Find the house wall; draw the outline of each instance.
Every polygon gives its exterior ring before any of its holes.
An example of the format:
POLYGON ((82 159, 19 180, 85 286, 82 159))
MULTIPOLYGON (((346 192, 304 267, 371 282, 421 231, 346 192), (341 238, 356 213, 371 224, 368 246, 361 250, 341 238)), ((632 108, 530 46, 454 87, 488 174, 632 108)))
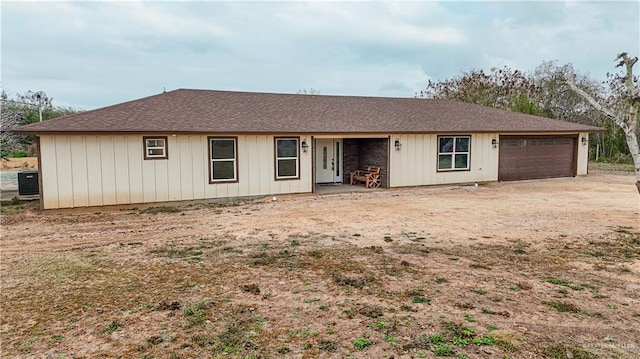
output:
POLYGON ((587 145, 583 145, 581 140, 584 136, 584 138, 589 139, 589 133, 579 133, 577 144, 577 175, 586 175, 588 172, 589 147, 587 142, 587 145))
MULTIPOLYGON (((274 136, 256 135, 238 136, 238 183, 209 184, 209 169, 207 135, 168 135, 168 159, 144 160, 142 135, 42 135, 40 139, 42 195, 42 206, 46 209, 171 201, 312 192, 312 173, 313 151, 300 152, 300 179, 275 181, 274 136)), ((413 134, 391 135, 389 144, 388 135, 379 135, 374 138, 350 138, 344 140, 344 172, 346 176, 353 166, 361 168, 386 156, 389 150, 389 160, 383 171, 385 182, 382 186, 395 187, 457 183, 497 181, 499 148, 494 148, 491 142, 498 134, 471 134, 470 170, 437 172, 437 134, 413 134), (398 151, 393 145, 397 138, 403 145, 398 151), (358 141, 375 146, 366 150, 358 141), (349 153, 356 151, 358 155, 349 160, 349 153)), ((581 144, 581 137, 588 137, 588 133, 579 133, 577 149, 577 175, 587 175, 588 146, 581 144)), ((310 141, 310 137, 300 136, 300 140, 310 141)))
POLYGON ((343 139, 343 183, 350 183, 350 172, 360 169, 359 153, 358 146, 358 139, 343 139))
POLYGON ((438 134, 396 135, 391 135, 391 145, 398 138, 403 146, 398 151, 392 146, 390 153, 390 162, 389 179, 390 187, 412 186, 457 183, 497 181, 498 173, 498 148, 492 145, 492 139, 498 138, 498 134, 471 134, 470 170, 462 171, 453 171, 437 172, 438 143, 438 134))
POLYGON ((300 179, 275 181, 274 137, 253 135, 238 136, 238 183, 209 184, 208 144, 206 135, 168 135, 168 159, 144 160, 142 135, 43 135, 40 139, 42 195, 43 208, 48 209, 201 199, 308 192, 312 192, 311 153, 300 151, 300 179))

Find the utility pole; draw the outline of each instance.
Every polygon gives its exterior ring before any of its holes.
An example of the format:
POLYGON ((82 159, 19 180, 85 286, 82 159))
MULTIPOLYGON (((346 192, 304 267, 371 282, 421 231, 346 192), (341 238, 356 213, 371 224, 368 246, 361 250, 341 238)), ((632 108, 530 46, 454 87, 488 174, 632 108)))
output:
POLYGON ((43 101, 47 98, 46 95, 47 94, 43 91, 40 91, 36 93, 36 97, 38 101, 39 120, 41 123, 43 119, 42 117, 43 101))

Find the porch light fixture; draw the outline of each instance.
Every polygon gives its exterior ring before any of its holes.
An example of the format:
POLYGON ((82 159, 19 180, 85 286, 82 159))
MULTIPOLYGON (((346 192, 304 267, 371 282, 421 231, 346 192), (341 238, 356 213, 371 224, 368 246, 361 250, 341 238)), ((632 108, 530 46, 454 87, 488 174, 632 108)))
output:
POLYGON ((583 145, 587 145, 587 139, 586 137, 582 137, 581 140, 581 141, 583 145))
POLYGON ((494 149, 495 148, 496 148, 498 144, 497 139, 495 138, 493 138, 491 142, 491 143, 494 149))
POLYGON ((396 150, 399 151, 401 149, 402 145, 399 139, 396 139, 394 143, 395 147, 396 150))
POLYGON ((302 149, 305 154, 308 150, 309 146, 307 142, 305 141, 307 140, 303 140, 301 144, 302 149))

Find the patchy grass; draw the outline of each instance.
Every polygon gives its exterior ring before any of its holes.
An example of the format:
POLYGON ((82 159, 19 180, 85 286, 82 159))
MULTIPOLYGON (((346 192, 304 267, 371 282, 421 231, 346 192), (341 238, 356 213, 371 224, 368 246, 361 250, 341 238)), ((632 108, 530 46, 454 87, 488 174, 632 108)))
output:
POLYGON ((161 256, 167 257, 173 259, 195 259, 200 260, 204 252, 202 247, 187 247, 181 248, 171 247, 167 248, 155 249, 150 252, 152 253, 161 256))
POLYGON ((556 301, 549 301, 543 303, 555 309, 560 312, 564 312, 577 313, 581 311, 578 306, 572 303, 556 301))
POLYGON ((633 163, 620 163, 613 161, 606 161, 608 162, 601 161, 597 162, 593 161, 589 161, 589 166, 590 170, 610 171, 615 172, 635 172, 635 169, 633 163))
POLYGON ((207 309, 213 305, 212 301, 204 300, 186 305, 184 309, 184 315, 188 320, 190 325, 198 325, 204 323, 206 312, 207 309))
POLYGON ((121 329, 121 325, 119 320, 117 319, 115 319, 107 325, 105 329, 105 333, 108 335, 110 335, 114 332, 118 331, 121 329))
POLYGON ((430 304, 431 302, 431 300, 425 297, 421 296, 414 296, 412 300, 413 303, 430 304))
POLYGON ((576 359, 591 359, 599 357, 592 352, 582 348, 572 346, 568 346, 563 343, 556 343, 548 346, 544 347, 544 353, 548 358, 559 359, 571 358, 576 359))
MULTIPOLYGON (((574 284, 571 281, 563 279, 553 278, 546 278, 545 282, 556 285, 565 286, 577 291, 582 290, 585 288, 585 285, 580 285, 574 284)), ((587 286, 593 289, 595 289, 595 287, 587 285, 586 286, 587 286)))
POLYGON ((368 339, 364 337, 359 337, 361 338, 358 338, 353 341, 353 345, 356 350, 362 350, 372 345, 371 341, 368 339))
POLYGON ((333 281, 337 284, 345 286, 349 286, 357 288, 362 288, 372 283, 375 279, 374 275, 351 276, 347 276, 337 272, 333 272, 332 277, 333 281))
POLYGON ((150 214, 169 213, 178 213, 182 211, 183 210, 178 207, 174 206, 159 206, 155 207, 150 207, 140 210, 140 213, 145 214, 150 214))
POLYGON ((39 200, 32 200, 26 201, 22 200, 18 197, 14 197, 10 200, 0 201, 0 215, 9 215, 7 216, 15 215, 30 211, 35 211, 39 210, 39 200))
MULTIPOLYGON (((466 245, 443 247, 405 240, 410 236, 393 234, 399 240, 388 246, 359 245, 350 233, 333 240, 320 234, 300 234, 294 246, 292 237, 248 243, 214 233, 195 236, 180 236, 180 229, 159 240, 150 241, 141 235, 134 244, 85 247, 41 253, 24 253, 3 265, 1 300, 3 312, 0 322, 3 355, 10 357, 71 357, 78 346, 86 345, 87 357, 227 357, 231 358, 348 356, 367 357, 415 357, 454 356, 459 358, 483 356, 517 358, 529 352, 532 357, 562 357, 569 351, 574 358, 591 358, 592 352, 579 348, 599 341, 613 330, 613 323, 640 315, 633 305, 624 306, 638 295, 624 290, 623 273, 609 271, 571 272, 571 280, 558 274, 565 257, 589 265, 601 258, 585 254, 587 246, 621 262, 629 259, 611 255, 637 250, 633 232, 617 228, 612 235, 568 250, 552 241, 527 250, 526 263, 513 250, 512 242, 472 248, 466 245), (41 308, 36 298, 47 297, 47 306, 41 308), (565 290, 570 299, 558 298, 558 290, 565 290), (586 340, 567 347, 579 335, 586 340), (509 313, 517 313, 515 324, 509 313), (530 324, 535 330, 523 331, 530 324), (468 263, 482 263, 470 268, 468 263)), ((629 343, 640 334, 637 327, 616 335, 616 343, 629 343)), ((596 348, 592 350, 607 358, 608 348, 596 348)), ((633 357, 636 353, 622 350, 620 357, 633 357)))

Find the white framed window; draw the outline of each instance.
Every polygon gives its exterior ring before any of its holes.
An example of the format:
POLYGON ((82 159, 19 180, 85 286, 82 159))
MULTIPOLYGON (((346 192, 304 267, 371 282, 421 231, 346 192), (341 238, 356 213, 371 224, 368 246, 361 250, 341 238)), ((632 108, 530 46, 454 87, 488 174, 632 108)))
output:
POLYGON ((238 182, 237 147, 237 137, 208 137, 209 147, 209 156, 210 164, 209 168, 210 176, 210 183, 231 182, 238 182))
POLYGON ((276 180, 297 179, 299 178, 299 137, 275 137, 275 166, 276 180))
POLYGON ((144 147, 144 160, 157 159, 168 159, 167 136, 158 136, 154 137, 148 136, 143 137, 144 147))
POLYGON ((437 167, 438 171, 470 170, 470 148, 471 136, 467 135, 461 136, 438 136, 438 156, 437 167))

